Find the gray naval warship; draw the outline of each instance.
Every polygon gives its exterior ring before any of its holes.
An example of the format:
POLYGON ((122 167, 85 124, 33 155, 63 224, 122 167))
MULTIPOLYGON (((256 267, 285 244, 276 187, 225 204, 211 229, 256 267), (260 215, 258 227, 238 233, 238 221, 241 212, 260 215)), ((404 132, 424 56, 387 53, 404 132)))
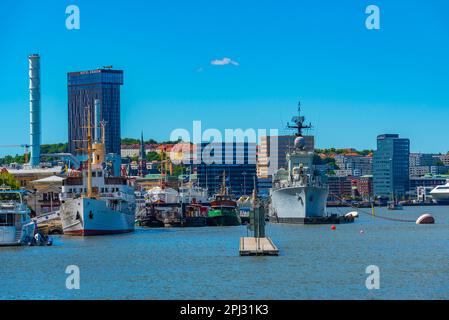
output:
POLYGON ((333 224, 353 222, 354 218, 351 216, 339 216, 335 214, 328 214, 326 205, 329 192, 329 188, 326 182, 326 177, 322 176, 314 167, 313 161, 314 157, 314 152, 305 150, 305 139, 302 133, 303 130, 312 128, 312 124, 304 125, 305 117, 301 115, 301 107, 298 103, 298 115, 292 118, 293 125, 288 124, 288 128, 296 130, 293 148, 287 152, 286 156, 287 164, 287 168, 280 168, 273 176, 273 181, 268 208, 271 222, 283 223, 306 224, 333 224))

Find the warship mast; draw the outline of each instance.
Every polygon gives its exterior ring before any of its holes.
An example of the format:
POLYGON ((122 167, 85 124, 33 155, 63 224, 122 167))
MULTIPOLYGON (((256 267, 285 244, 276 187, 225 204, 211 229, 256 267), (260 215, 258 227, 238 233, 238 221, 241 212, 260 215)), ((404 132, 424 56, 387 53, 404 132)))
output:
POLYGON ((294 116, 291 121, 295 124, 291 125, 288 123, 287 122, 287 127, 290 129, 297 129, 297 132, 294 134, 298 137, 302 137, 302 130, 305 129, 311 129, 312 127, 311 123, 307 124, 309 125, 304 125, 305 120, 305 116, 301 116, 301 104, 299 100, 298 105, 298 116, 294 116))

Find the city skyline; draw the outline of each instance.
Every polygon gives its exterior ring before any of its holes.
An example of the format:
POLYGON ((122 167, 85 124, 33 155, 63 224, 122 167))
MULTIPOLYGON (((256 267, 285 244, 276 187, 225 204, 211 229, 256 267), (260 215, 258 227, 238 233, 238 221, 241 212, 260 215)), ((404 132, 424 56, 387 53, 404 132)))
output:
MULTIPOLYGON (((323 4, 277 4, 273 1, 240 3, 231 1, 225 5, 209 4, 203 1, 188 5, 181 2, 169 4, 136 2, 134 7, 123 7, 116 1, 92 3, 77 1, 81 14, 81 30, 66 30, 65 25, 65 3, 44 8, 32 2, 12 3, 9 10, 0 10, 0 23, 4 36, 3 42, 10 50, 2 52, 1 68, 9 76, 0 78, 0 86, 5 91, 0 97, 0 110, 15 110, 8 114, 10 120, 3 125, 0 144, 21 144, 29 142, 27 56, 32 53, 41 54, 42 143, 67 142, 67 100, 66 77, 68 72, 93 69, 110 64, 126 73, 126 81, 122 88, 122 137, 138 137, 143 129, 146 137, 167 141, 171 131, 177 128, 190 129, 193 120, 201 120, 206 128, 279 129, 281 134, 288 134, 285 125, 296 112, 297 101, 301 100, 306 118, 314 124, 317 148, 334 147, 338 148, 375 149, 376 136, 386 133, 396 133, 411 140, 411 152, 447 153, 449 144, 445 138, 446 121, 449 117, 449 99, 447 74, 449 70, 448 22, 442 13, 449 11, 449 5, 443 1, 428 5, 415 1, 408 1, 407 5, 376 0, 381 10, 381 30, 365 29, 365 8, 369 3, 348 2, 344 5, 323 1, 328 10, 322 11, 323 4), (23 30, 34 30, 33 38, 23 30)), ((23 153, 22 149, 2 149, 0 155, 23 153)))

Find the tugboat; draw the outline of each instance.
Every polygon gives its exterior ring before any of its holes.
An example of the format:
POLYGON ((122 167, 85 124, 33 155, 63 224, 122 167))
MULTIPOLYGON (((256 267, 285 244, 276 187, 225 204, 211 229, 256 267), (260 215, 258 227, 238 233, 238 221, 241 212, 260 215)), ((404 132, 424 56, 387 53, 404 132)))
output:
POLYGON ((182 204, 182 227, 200 227, 207 226, 208 207, 203 205, 204 204, 198 203, 193 202, 188 204, 182 204))
POLYGON ((92 145, 90 118, 90 108, 87 112, 87 170, 83 170, 82 176, 71 176, 64 180, 60 197, 62 203, 60 211, 64 235, 85 236, 104 235, 125 233, 134 231, 136 204, 136 199, 133 189, 128 185, 125 177, 116 177, 110 176, 104 167, 105 159, 104 138, 104 122, 101 123, 102 133, 101 140, 97 131, 95 141, 92 145))
POLYGON ((0 188, 0 246, 18 246, 33 242, 36 227, 30 216, 30 210, 24 202, 24 195, 25 191, 21 190, 13 190, 9 187, 2 185, 0 188))
POLYGON ((280 168, 273 176, 273 186, 270 190, 270 200, 269 209, 270 221, 281 223, 306 224, 325 224, 330 223, 335 224, 354 221, 352 217, 338 216, 334 214, 328 215, 326 205, 329 192, 329 188, 324 179, 315 169, 313 164, 314 152, 305 150, 305 139, 302 134, 302 130, 312 128, 312 124, 304 125, 305 117, 301 115, 301 107, 299 102, 298 107, 298 115, 292 118, 293 125, 288 124, 288 128, 296 130, 293 150, 286 153, 287 169, 280 168))
POLYGON ((211 202, 210 201, 211 208, 208 213, 208 217, 207 222, 208 226, 234 226, 241 225, 241 220, 239 214, 237 210, 237 204, 228 193, 228 189, 226 187, 226 175, 224 170, 223 175, 223 180, 221 189, 220 193, 216 194, 211 202))

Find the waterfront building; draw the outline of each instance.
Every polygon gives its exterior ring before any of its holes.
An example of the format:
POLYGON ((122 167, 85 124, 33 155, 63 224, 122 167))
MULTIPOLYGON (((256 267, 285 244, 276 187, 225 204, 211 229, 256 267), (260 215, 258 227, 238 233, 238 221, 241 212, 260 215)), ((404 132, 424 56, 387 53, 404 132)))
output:
POLYGON ((342 170, 338 169, 336 170, 334 170, 336 176, 341 177, 345 177, 352 176, 353 174, 353 170, 351 169, 346 169, 342 170))
POLYGON ((449 174, 449 166, 443 165, 439 165, 437 166, 431 166, 430 169, 430 173, 433 175, 442 175, 449 174))
POLYGON ((363 156, 356 154, 351 154, 347 155, 343 154, 344 155, 337 155, 334 157, 336 165, 338 166, 339 170, 347 170, 347 172, 351 172, 347 175, 359 176, 364 175, 372 175, 372 156, 363 156))
POLYGON ((409 170, 409 174, 410 178, 413 177, 418 177, 423 176, 430 173, 431 171, 431 166, 410 166, 409 170))
POLYGON ((439 155, 435 156, 437 157, 439 161, 441 161, 443 165, 448 166, 449 166, 449 153, 445 155, 439 155))
MULTIPOLYGON (((95 98, 100 100, 100 119, 105 122, 105 153, 121 154, 120 107, 120 86, 123 85, 123 71, 105 68, 93 70, 68 73, 68 130, 69 152, 75 155, 84 155, 85 151, 78 150, 87 144, 82 142, 87 139, 86 128, 86 107, 90 106, 93 110, 95 98)), ((94 126, 94 113, 92 112, 91 126, 94 126)))
MULTIPOLYGON (((282 136, 264 136, 260 137, 260 144, 258 149, 257 160, 257 176, 260 178, 267 178, 271 176, 268 171, 269 163, 271 157, 277 157, 278 168, 286 168, 287 163, 286 158, 287 152, 293 148, 293 144, 296 137, 295 135, 284 135, 282 136), (273 155, 270 154, 270 150, 271 144, 274 140, 272 139, 277 139, 277 154, 273 155)), ((313 152, 315 143, 314 136, 304 136, 305 142, 305 151, 309 151, 313 152)))
POLYGON ((12 169, 8 168, 7 170, 19 183, 21 188, 28 190, 33 190, 32 181, 45 178, 56 175, 60 175, 63 170, 59 165, 58 167, 44 168, 34 168, 16 169, 12 169))
POLYGON ((377 149, 374 153, 373 164, 373 176, 374 192, 375 196, 386 197, 391 198, 396 197, 405 197, 409 189, 409 170, 410 140, 405 138, 401 138, 396 134, 384 134, 377 137, 377 149))
POLYGON ((196 170, 198 177, 198 182, 200 187, 209 189, 208 190, 210 196, 219 191, 220 185, 223 179, 223 173, 226 173, 226 179, 227 187, 230 188, 230 193, 237 197, 244 195, 250 195, 254 187, 254 180, 256 177, 256 144, 247 142, 241 143, 237 141, 232 143, 203 143, 197 147, 197 161, 202 162, 196 165, 196 170))
POLYGON ((410 153, 410 167, 418 167, 422 166, 422 167, 426 166, 430 167, 431 166, 436 165, 437 160, 433 154, 415 153, 410 153))
POLYGON ((443 185, 445 184, 448 177, 449 176, 441 175, 437 175, 435 176, 431 175, 427 175, 423 177, 414 177, 410 178, 410 189, 409 194, 412 196, 419 196, 419 195, 423 196, 423 192, 429 192, 438 186, 443 185), (428 190, 426 189, 430 189, 430 191, 428 190))
POLYGON ((38 215, 56 211, 60 209, 60 202, 59 195, 62 189, 62 183, 65 178, 58 176, 54 175, 49 177, 31 181, 30 185, 31 185, 33 192, 30 193, 28 197, 28 204, 37 216, 38 215))
POLYGON ((352 179, 347 176, 327 176, 327 183, 329 187, 329 194, 328 201, 338 201, 343 198, 350 198, 353 196, 352 179))
POLYGON ((370 200, 373 195, 373 176, 371 175, 366 175, 359 177, 355 180, 357 191, 360 197, 364 200, 370 200))
POLYGON ((140 149, 138 145, 122 145, 120 154, 122 158, 126 158, 130 157, 131 158, 138 157, 139 155, 140 149))

